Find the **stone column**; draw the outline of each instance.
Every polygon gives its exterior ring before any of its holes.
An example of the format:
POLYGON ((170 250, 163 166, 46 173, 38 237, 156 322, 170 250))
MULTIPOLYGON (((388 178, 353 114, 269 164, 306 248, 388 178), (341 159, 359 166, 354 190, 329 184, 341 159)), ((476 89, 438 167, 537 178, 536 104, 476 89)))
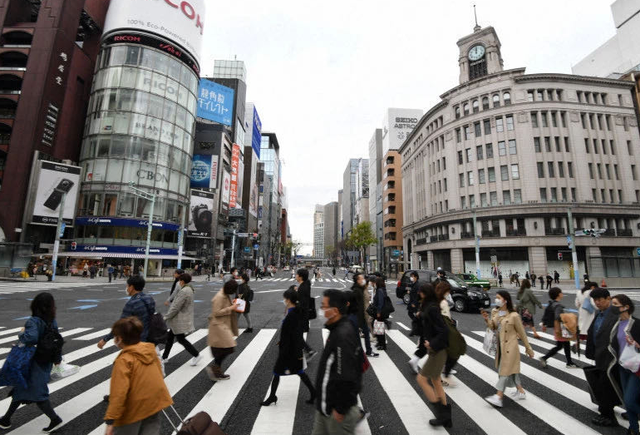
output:
POLYGON ((429 250, 428 252, 427 250, 427 269, 433 270, 435 269, 434 262, 434 258, 433 251, 429 250))
MULTIPOLYGON (((586 247, 586 259, 589 276, 591 281, 599 282, 603 278, 605 277, 603 261, 601 257, 601 252, 599 247, 586 247)), ((584 278, 580 277, 581 281, 584 278)))
POLYGON ((464 268, 463 253, 462 249, 458 248, 454 248, 450 250, 451 262, 452 273, 461 273, 465 272, 464 268))
POLYGON ((533 246, 528 248, 529 265, 529 269, 530 273, 534 273, 538 276, 545 275, 547 272, 547 262, 546 251, 545 247, 533 246))

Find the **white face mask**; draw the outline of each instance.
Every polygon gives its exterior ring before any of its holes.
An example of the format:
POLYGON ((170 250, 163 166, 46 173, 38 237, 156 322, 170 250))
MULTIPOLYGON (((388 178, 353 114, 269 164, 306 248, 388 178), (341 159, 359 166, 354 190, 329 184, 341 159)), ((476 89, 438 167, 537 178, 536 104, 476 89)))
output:
POLYGON ((494 301, 497 307, 502 307, 505 303, 506 302, 502 299, 498 298, 497 297, 494 301))
POLYGON ((412 283, 416 281, 414 277, 411 277, 410 280, 412 283))
POLYGON ((282 302, 285 306, 287 305, 287 301, 283 299, 282 302))
POLYGON ((317 319, 320 320, 321 324, 324 326, 326 323, 328 319, 325 317, 325 313, 323 309, 321 308, 319 308, 317 314, 317 319))

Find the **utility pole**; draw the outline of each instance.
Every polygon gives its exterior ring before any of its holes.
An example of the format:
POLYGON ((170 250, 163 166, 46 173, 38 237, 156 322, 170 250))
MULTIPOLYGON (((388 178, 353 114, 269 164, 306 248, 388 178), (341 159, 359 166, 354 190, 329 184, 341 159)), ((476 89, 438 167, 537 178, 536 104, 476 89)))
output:
POLYGON ((574 280, 577 291, 581 288, 580 283, 580 276, 578 268, 578 264, 577 253, 575 243, 575 238, 573 222, 572 213, 571 208, 569 208, 567 213, 568 215, 568 225, 569 235, 568 237, 572 253, 572 257, 574 274, 574 280))
POLYGON ((234 227, 233 231, 232 244, 231 252, 231 256, 230 267, 235 267, 235 259, 234 261, 235 253, 235 248, 236 234, 236 230, 234 227))
POLYGON ((60 204, 59 208, 60 207, 57 225, 54 245, 52 257, 52 281, 55 281, 57 269, 57 263, 60 243, 60 239, 65 228, 65 225, 63 217, 65 204, 66 192, 64 191, 60 191, 62 195, 60 204))
POLYGON ((478 279, 481 279, 480 262, 480 237, 477 233, 477 223, 476 210, 473 213, 473 232, 475 239, 475 248, 476 270, 476 275, 478 279))

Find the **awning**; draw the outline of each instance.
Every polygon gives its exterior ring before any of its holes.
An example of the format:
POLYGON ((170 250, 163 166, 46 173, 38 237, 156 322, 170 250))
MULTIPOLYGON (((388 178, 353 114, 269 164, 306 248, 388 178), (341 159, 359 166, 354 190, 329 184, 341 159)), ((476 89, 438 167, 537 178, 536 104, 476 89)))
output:
MULTIPOLYGON (((145 259, 145 254, 132 254, 112 253, 90 252, 69 252, 65 251, 58 254, 59 257, 93 258, 113 258, 136 259, 145 259)), ((156 255, 150 254, 147 258, 154 260, 178 260, 178 255, 156 255)), ((183 255, 181 259, 189 261, 192 260, 197 260, 196 258, 185 256, 183 255)), ((52 254, 49 253, 45 254, 36 254, 34 255, 46 256, 50 257, 52 254)))

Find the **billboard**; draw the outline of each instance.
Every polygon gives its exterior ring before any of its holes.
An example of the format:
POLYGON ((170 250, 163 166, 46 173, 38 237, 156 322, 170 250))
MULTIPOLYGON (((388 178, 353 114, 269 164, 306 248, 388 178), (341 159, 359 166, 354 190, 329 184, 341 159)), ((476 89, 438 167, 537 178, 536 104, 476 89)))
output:
POLYGON ((388 108, 383 122, 382 141, 383 148, 382 153, 383 157, 390 150, 398 150, 416 126, 423 115, 423 111, 419 109, 388 108))
POLYGON ((213 189, 217 188, 218 159, 218 155, 194 155, 191 173, 191 188, 200 188, 213 189))
POLYGON ((249 200, 249 212, 252 216, 257 218, 258 214, 258 183, 256 182, 257 172, 257 161, 258 159, 254 149, 252 148, 251 168, 250 185, 245 187, 250 189, 249 200))
POLYGON ((198 99, 197 116, 224 125, 231 126, 233 120, 234 90, 214 82, 203 78, 200 82, 198 93, 198 99))
POLYGON ((214 193, 192 190, 191 193, 191 197, 189 219, 187 230, 190 237, 210 237, 211 235, 212 224, 214 220, 213 212, 214 204, 214 193))
POLYGON ((221 198, 223 211, 228 212, 230 199, 230 190, 231 178, 230 173, 223 169, 223 175, 221 189, 221 198))
POLYGON ((253 116, 252 139, 252 147, 256 154, 259 160, 260 157, 261 139, 261 134, 262 126, 261 121, 258 115, 258 113, 254 106, 253 116))
POLYGON ((78 195, 81 169, 80 167, 67 165, 46 161, 41 161, 40 164, 32 219, 32 223, 57 225, 63 195, 66 194, 63 215, 64 222, 71 223, 73 220, 78 195))
POLYGON ((127 29, 138 30, 156 34, 180 45, 187 50, 199 61, 201 53, 202 37, 204 28, 205 8, 205 0, 111 0, 106 17, 103 31, 105 35, 114 30, 127 29))
POLYGON ((230 198, 229 205, 230 209, 241 208, 242 194, 241 187, 242 189, 242 180, 244 173, 244 165, 241 158, 241 150, 239 145, 233 143, 231 165, 230 194, 230 198))

